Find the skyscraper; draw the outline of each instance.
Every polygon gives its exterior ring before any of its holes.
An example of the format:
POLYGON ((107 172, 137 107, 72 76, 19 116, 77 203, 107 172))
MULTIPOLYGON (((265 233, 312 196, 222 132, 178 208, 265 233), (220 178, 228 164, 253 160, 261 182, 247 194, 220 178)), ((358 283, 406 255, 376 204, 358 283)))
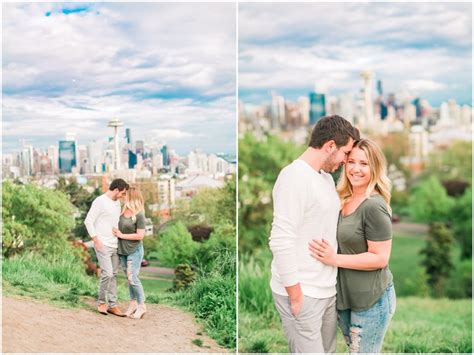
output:
POLYGON ((167 145, 166 144, 162 146, 161 151, 163 158, 163 165, 167 167, 169 166, 169 157, 167 145))
POLYGON ((73 167, 77 166, 76 153, 76 143, 73 141, 59 141, 59 169, 60 173, 71 173, 73 167))
POLYGON ((136 155, 133 151, 129 150, 128 153, 128 165, 129 169, 133 169, 136 166, 137 162, 137 153, 136 155))
POLYGON ((310 124, 315 124, 319 119, 320 118, 325 116, 326 114, 326 110, 325 106, 326 104, 325 95, 323 94, 319 94, 315 92, 309 94, 310 104, 310 113, 309 117, 310 121, 310 124))
POLYGON ((127 145, 128 144, 132 144, 132 139, 131 130, 130 128, 126 128, 125 131, 125 136, 127 145))

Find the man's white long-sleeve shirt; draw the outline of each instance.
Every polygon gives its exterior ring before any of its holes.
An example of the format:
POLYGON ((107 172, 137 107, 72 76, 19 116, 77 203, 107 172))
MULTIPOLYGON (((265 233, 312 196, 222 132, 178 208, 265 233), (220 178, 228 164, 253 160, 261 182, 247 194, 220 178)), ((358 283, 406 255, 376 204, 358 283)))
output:
POLYGON ((84 222, 91 238, 95 236, 105 245, 114 248, 118 248, 118 239, 113 235, 112 230, 115 226, 117 229, 121 211, 121 206, 119 201, 114 201, 105 194, 103 194, 94 200, 84 222))
POLYGON ((274 214, 269 244, 273 255, 273 259, 271 268, 272 276, 270 284, 273 292, 287 297, 286 287, 300 283, 304 295, 315 298, 327 298, 336 294, 337 267, 325 265, 310 256, 308 243, 313 239, 324 239, 337 251, 336 233, 340 206, 340 202, 332 176, 322 171, 318 173, 305 161, 297 159, 281 171, 274 186, 273 195, 274 214))

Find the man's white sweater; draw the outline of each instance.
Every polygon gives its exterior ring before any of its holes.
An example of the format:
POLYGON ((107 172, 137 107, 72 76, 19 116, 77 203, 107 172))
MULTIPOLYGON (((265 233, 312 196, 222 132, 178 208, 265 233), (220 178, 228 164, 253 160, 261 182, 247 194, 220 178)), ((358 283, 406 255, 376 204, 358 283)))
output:
POLYGON ((281 171, 274 186, 273 194, 274 213, 269 245, 273 254, 271 286, 273 292, 287 297, 286 287, 300 283, 304 295, 315 298, 327 298, 336 294, 337 267, 325 265, 310 256, 308 243, 313 239, 325 239, 337 252, 336 234, 340 203, 333 179, 329 173, 315 171, 306 161, 297 159, 281 171))
POLYGON ((121 206, 119 201, 115 201, 113 200, 105 194, 103 194, 94 200, 84 222, 91 238, 96 236, 104 245, 114 248, 118 248, 118 239, 113 235, 112 230, 115 226, 117 229, 121 211, 121 206))

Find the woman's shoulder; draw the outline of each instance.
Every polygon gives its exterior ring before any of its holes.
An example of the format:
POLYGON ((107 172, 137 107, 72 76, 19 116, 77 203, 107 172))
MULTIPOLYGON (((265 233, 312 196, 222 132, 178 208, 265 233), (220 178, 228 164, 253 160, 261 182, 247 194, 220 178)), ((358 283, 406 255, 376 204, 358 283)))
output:
POLYGON ((380 212, 388 213, 388 207, 387 203, 383 197, 383 196, 377 193, 370 196, 362 206, 365 211, 370 213, 379 211, 380 212))

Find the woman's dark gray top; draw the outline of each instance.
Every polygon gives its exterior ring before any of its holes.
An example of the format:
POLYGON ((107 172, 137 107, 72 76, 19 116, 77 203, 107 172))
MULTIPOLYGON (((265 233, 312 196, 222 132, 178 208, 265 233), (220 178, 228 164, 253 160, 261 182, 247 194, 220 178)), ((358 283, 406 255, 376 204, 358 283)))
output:
MULTIPOLYGON (((146 222, 144 213, 141 212, 136 215, 136 219, 137 220, 133 221, 132 217, 125 217, 121 214, 119 221, 119 230, 124 234, 131 234, 136 233, 137 229, 145 229, 146 222)), ((118 244, 118 254, 123 255, 128 255, 133 253, 143 241, 139 240, 131 240, 119 239, 118 244)))
MULTIPOLYGON (((356 210, 344 217, 341 210, 338 222, 337 238, 339 250, 338 254, 360 254, 368 251, 368 246, 367 241, 384 241, 392 239, 392 230, 391 217, 385 201, 381 195, 376 194, 365 200, 358 206, 356 210)), ((382 295, 387 286, 392 282, 393 278, 388 265, 382 269, 371 271, 366 271, 338 268, 337 295, 337 310, 343 310, 350 309, 354 311, 361 311, 366 310, 375 304, 382 295)))

